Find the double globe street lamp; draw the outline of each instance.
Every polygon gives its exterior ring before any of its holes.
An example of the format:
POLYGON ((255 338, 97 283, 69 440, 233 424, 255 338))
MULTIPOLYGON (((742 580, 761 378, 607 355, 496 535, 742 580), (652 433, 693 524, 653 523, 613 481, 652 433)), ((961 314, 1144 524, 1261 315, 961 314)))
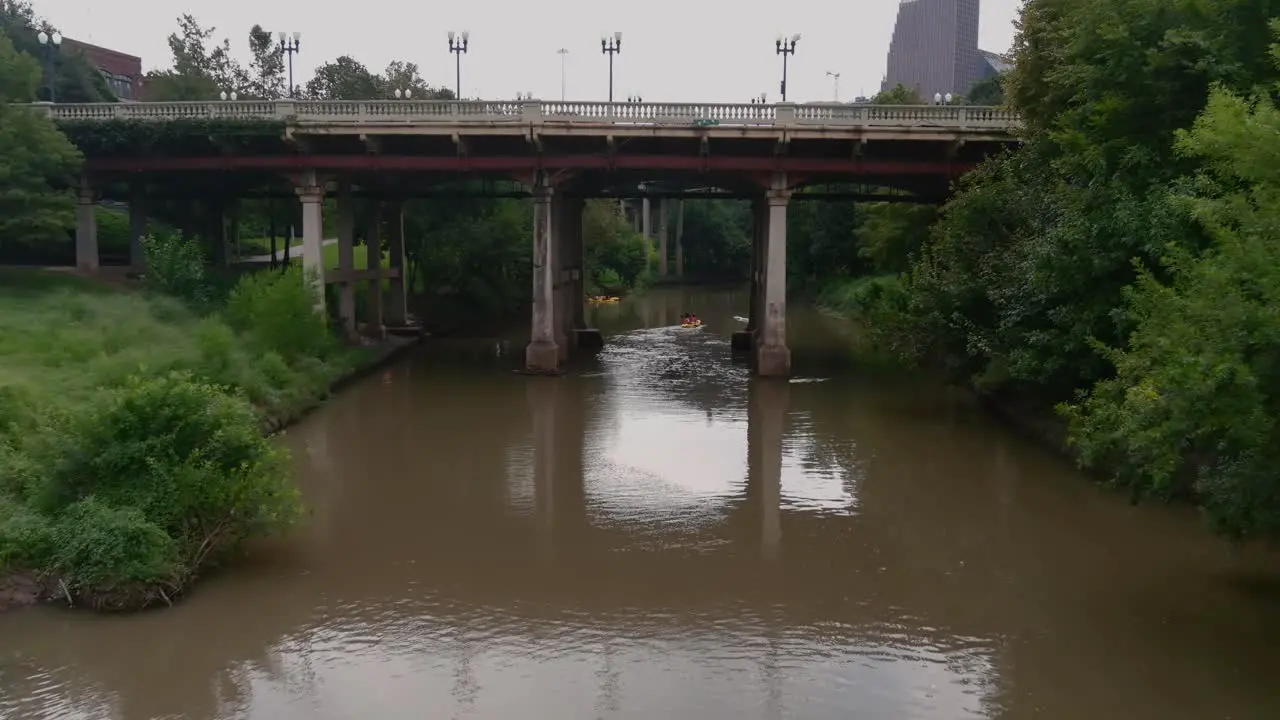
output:
POLYGON ((294 83, 293 64, 293 56, 300 51, 300 41, 301 33, 296 31, 291 33, 281 32, 277 33, 278 43, 279 41, 278 50, 281 54, 287 54, 288 58, 289 98, 295 98, 296 94, 294 83))
POLYGON ((56 102, 56 78, 54 68, 54 58, 63 39, 59 32, 47 33, 42 30, 37 35, 38 42, 44 51, 46 86, 46 98, 48 102, 56 102))
POLYGON ((469 41, 469 31, 463 31, 457 34, 453 31, 447 31, 449 51, 456 55, 456 70, 455 99, 461 100, 461 87, 460 72, 461 55, 468 51, 469 41))
POLYGON ((622 32, 614 32, 612 37, 605 36, 601 38, 602 53, 607 54, 609 58, 609 83, 608 102, 613 103, 613 74, 614 56, 621 51, 622 32))
POLYGON ((782 68, 782 78, 780 88, 782 100, 785 104, 787 95, 787 67, 788 55, 795 55, 796 45, 801 37, 798 32, 789 38, 785 38, 781 35, 778 36, 775 42, 776 53, 782 56, 783 63, 782 68))

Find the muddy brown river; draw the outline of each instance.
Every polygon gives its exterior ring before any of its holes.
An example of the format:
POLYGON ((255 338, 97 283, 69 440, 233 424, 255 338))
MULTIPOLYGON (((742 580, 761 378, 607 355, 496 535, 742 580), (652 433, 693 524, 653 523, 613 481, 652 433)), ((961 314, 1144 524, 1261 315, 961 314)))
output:
POLYGON ((789 324, 796 375, 791 382, 756 382, 730 356, 728 341, 748 303, 741 291, 672 290, 592 311, 608 349, 562 378, 527 378, 508 371, 521 360, 520 341, 438 342, 352 387, 281 438, 291 449, 311 514, 289 537, 265 544, 172 609, 114 618, 42 608, 0 615, 0 716, 19 720, 548 718, 721 718, 1275 720, 1280 713, 1280 553, 1231 546, 1211 537, 1188 509, 1139 505, 1096 487, 1064 461, 987 419, 965 396, 919 376, 860 368, 847 359, 849 325, 795 307, 789 324), (706 328, 690 331, 672 327, 686 308, 704 317, 706 328))

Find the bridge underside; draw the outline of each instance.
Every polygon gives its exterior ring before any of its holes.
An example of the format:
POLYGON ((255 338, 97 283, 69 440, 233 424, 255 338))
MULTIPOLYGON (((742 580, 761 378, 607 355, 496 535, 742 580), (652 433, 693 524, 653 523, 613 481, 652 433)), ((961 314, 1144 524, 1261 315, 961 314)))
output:
MULTIPOLYGON (((955 135, 881 132, 867 136, 815 127, 796 134, 768 128, 576 127, 569 133, 510 126, 457 128, 455 133, 409 125, 311 126, 294 124, 281 133, 197 134, 145 142, 147 127, 134 127, 140 142, 125 151, 88 152, 88 185, 82 188, 77 227, 77 253, 80 264, 96 266, 96 230, 93 226, 93 202, 102 195, 129 200, 135 242, 145 232, 147 203, 195 198, 213 209, 203 214, 201 233, 226 249, 225 211, 241 198, 287 196, 301 201, 303 266, 316 274, 318 306, 323 310, 325 283, 339 285, 339 316, 349 331, 355 333, 355 283, 388 281, 392 291, 372 302, 367 325, 380 333, 385 326, 406 324, 402 204, 407 198, 465 194, 532 198, 534 206, 532 338, 525 363, 532 372, 557 372, 572 347, 599 341, 585 326, 582 232, 582 204, 588 197, 643 198, 629 213, 644 236, 659 243, 660 273, 667 273, 667 199, 690 197, 738 198, 752 201, 755 230, 750 324, 734 346, 751 350, 760 375, 788 376, 791 358, 786 343, 786 209, 793 198, 941 202, 954 181, 1007 141, 996 136, 956 139, 955 135), (337 193, 340 269, 326 270, 323 260, 323 199, 337 193), (368 270, 353 269, 356 199, 365 199, 363 233, 369 241, 368 270), (383 241, 391 252, 391 267, 381 268, 383 241)), ((682 272, 681 220, 675 220, 676 274, 682 272)))

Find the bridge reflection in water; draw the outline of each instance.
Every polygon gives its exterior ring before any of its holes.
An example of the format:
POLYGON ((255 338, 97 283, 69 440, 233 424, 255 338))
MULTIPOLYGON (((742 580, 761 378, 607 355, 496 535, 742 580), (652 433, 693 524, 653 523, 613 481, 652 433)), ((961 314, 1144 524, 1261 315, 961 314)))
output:
POLYGON ((491 344, 434 350, 359 384, 287 434, 313 515, 290 540, 265 546, 171 610, 115 619, 41 610, 0 617, 0 716, 28 718, 549 718, 643 717, 1130 718, 1277 717, 1280 701, 1267 690, 1280 631, 1269 605, 1221 580, 1257 568, 1249 554, 1214 545, 1192 519, 1155 508, 1132 508, 1092 489, 1062 464, 993 429, 965 401, 915 378, 809 374, 824 361, 805 350, 827 321, 813 314, 789 317, 799 378, 753 381, 724 351, 742 296, 675 291, 600 311, 597 325, 617 334, 597 359, 561 378, 528 378, 504 372, 521 358, 491 344), (700 332, 662 326, 668 307, 696 310, 708 323, 700 332))

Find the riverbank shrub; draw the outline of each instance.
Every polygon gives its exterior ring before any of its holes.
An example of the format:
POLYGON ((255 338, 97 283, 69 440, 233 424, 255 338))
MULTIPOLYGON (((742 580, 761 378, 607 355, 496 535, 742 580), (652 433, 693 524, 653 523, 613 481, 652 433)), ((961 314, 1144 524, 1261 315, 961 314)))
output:
MULTIPOLYGON (((0 271, 0 565, 43 575, 52 594, 101 609, 134 608, 173 598, 205 569, 227 557, 243 540, 272 531, 292 519, 298 507, 282 451, 263 437, 263 427, 291 417, 326 394, 331 381, 351 370, 359 355, 335 342, 316 314, 299 270, 244 276, 228 296, 236 301, 223 307, 205 305, 203 315, 191 302, 155 292, 124 290, 68 275, 36 271, 0 271)), ((199 278, 186 270, 176 277, 199 278)))

